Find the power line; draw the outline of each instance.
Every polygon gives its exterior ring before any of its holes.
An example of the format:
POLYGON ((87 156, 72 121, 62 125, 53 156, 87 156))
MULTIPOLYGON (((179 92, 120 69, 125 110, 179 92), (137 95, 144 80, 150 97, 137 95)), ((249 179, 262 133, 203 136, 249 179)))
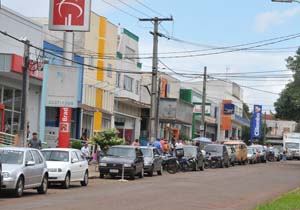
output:
POLYGON ((122 0, 117 0, 120 2, 133 10, 145 16, 150 17, 149 15, 141 11, 130 5, 126 3, 122 0))
POLYGON ((167 17, 164 15, 163 15, 159 12, 150 7, 138 0, 136 0, 134 1, 146 8, 159 16, 163 17, 167 17))
POLYGON ((109 5, 117 10, 121 11, 123 13, 136 19, 140 19, 138 17, 120 8, 106 1, 107 0, 102 0, 103 2, 109 5))

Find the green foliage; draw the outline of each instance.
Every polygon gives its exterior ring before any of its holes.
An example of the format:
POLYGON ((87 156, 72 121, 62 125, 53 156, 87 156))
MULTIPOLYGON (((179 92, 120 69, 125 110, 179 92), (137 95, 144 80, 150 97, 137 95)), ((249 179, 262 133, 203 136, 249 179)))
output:
POLYGON ((73 141, 71 145, 72 148, 75 149, 79 149, 80 150, 82 146, 82 145, 81 141, 73 141))
POLYGON ((251 132, 250 127, 246 126, 243 126, 242 129, 242 140, 248 145, 249 145, 249 141, 251 137, 251 132))
POLYGON ((293 210, 300 209, 300 192, 298 188, 297 190, 290 192, 282 196, 271 202, 259 206, 254 210, 293 210))
POLYGON ((276 112, 276 117, 281 119, 288 120, 293 120, 299 123, 300 119, 300 66, 300 47, 297 51, 295 56, 293 57, 290 56, 286 61, 287 61, 287 68, 293 71, 294 72, 293 77, 293 81, 292 81, 286 85, 285 89, 281 92, 280 96, 276 102, 274 104, 276 112))
POLYGON ((118 138, 119 132, 117 129, 109 129, 107 130, 101 131, 96 133, 92 138, 92 141, 98 145, 99 145, 101 149, 103 152, 107 152, 110 146, 117 145, 121 145, 125 143, 124 139, 118 138))

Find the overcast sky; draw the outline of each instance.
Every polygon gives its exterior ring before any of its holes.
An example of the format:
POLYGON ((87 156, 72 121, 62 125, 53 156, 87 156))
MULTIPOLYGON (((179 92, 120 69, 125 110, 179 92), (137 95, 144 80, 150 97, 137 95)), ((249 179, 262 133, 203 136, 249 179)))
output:
MULTIPOLYGON (((175 0, 139 0, 144 4, 165 16, 173 16, 175 20, 173 23, 164 23, 160 30, 164 34, 195 43, 198 45, 185 44, 161 38, 159 42, 159 52, 173 52, 204 49, 199 45, 229 46, 253 42, 298 33, 300 29, 300 4, 274 3, 269 0, 220 0, 216 1, 206 0, 191 0, 187 1, 175 0)), ((208 66, 208 73, 221 72, 225 73, 282 70, 286 69, 285 60, 288 56, 294 54, 300 38, 268 46, 262 48, 289 48, 284 50, 277 50, 258 52, 238 52, 216 55, 187 58, 160 59, 167 65, 179 72, 191 72, 202 73, 204 66, 208 66)), ((128 7, 119 0, 105 0, 116 7, 131 14, 131 16, 109 5, 102 0, 92 0, 92 10, 101 15, 107 17, 110 22, 128 29, 140 37, 140 53, 150 53, 152 49, 152 38, 149 32, 153 26, 149 23, 139 22, 136 17, 156 16, 157 14, 143 6, 136 0, 122 0, 133 8, 128 7)), ((2 4, 26 16, 33 17, 48 17, 49 0, 2 0, 2 4)), ((281 91, 289 79, 285 78, 280 80, 260 78, 255 79, 246 77, 237 79, 228 76, 228 78, 242 85, 277 93, 281 91)), ((278 95, 265 93, 244 88, 244 100, 251 106, 255 104, 263 104, 265 111, 272 110, 274 101, 278 98, 278 95)), ((142 60, 145 70, 150 70, 151 60, 147 59, 142 60)), ((192 54, 202 54, 198 52, 192 54)), ((181 78, 187 80, 189 78, 181 78)))

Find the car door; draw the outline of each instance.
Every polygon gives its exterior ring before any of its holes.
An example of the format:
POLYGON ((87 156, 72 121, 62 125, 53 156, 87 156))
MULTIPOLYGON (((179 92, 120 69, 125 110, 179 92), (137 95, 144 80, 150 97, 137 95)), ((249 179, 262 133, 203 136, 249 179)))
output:
POLYGON ((80 164, 79 159, 75 151, 71 151, 71 167, 70 165, 71 173, 71 181, 75 181, 80 179, 80 164))
POLYGON ((30 186, 34 184, 34 165, 27 165, 27 163, 32 162, 34 162, 34 159, 32 154, 30 150, 27 150, 25 154, 25 165, 24 169, 25 183, 25 187, 28 186, 30 186))
POLYGON ((143 166, 144 164, 142 151, 140 149, 136 149, 136 161, 137 159, 136 163, 137 161, 136 165, 137 169, 137 173, 141 172, 143 170, 143 166))
POLYGON ((223 147, 223 151, 224 163, 227 163, 228 159, 228 154, 227 149, 224 145, 223 147))
POLYGON ((43 160, 38 151, 36 150, 32 150, 31 152, 33 156, 35 162, 34 169, 34 176, 33 178, 34 184, 41 184, 43 176, 44 169, 44 165, 43 160))
POLYGON ((84 178, 85 172, 88 167, 88 163, 86 159, 84 157, 81 151, 76 151, 76 153, 79 159, 79 168, 80 168, 79 173, 79 177, 82 181, 84 178))

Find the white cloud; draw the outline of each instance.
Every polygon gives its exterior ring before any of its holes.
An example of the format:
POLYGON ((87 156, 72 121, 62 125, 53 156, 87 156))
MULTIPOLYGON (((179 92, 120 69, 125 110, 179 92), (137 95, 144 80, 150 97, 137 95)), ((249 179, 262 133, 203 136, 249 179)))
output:
POLYGON ((266 31, 271 27, 285 23, 287 19, 298 15, 300 14, 300 8, 293 8, 283 11, 271 11, 262 13, 258 15, 257 15, 254 28, 256 32, 262 33, 266 31))

